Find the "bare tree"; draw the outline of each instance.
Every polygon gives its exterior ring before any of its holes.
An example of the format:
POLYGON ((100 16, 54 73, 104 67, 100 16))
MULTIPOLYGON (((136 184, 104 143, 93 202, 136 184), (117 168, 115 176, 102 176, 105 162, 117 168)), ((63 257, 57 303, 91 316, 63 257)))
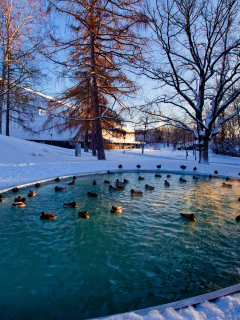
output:
POLYGON ((200 163, 209 163, 208 150, 209 140, 219 132, 221 125, 239 113, 240 107, 236 109, 227 117, 220 117, 226 111, 240 94, 240 60, 239 55, 240 43, 238 31, 239 6, 237 0, 219 0, 215 1, 207 0, 167 0, 163 1, 157 0, 154 8, 146 7, 146 14, 149 18, 149 24, 153 33, 154 46, 159 55, 160 60, 153 60, 143 67, 143 73, 150 78, 160 82, 162 95, 153 102, 162 106, 162 121, 177 127, 193 132, 200 145, 200 163), (191 120, 194 125, 189 126, 183 119, 191 120), (167 106, 169 111, 165 114, 163 111, 167 106), (173 114, 172 109, 177 111, 173 114))

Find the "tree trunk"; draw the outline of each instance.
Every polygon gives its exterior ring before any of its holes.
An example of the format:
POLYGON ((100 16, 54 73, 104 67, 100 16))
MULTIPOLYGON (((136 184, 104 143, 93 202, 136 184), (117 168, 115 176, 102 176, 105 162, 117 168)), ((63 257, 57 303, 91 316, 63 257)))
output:
POLYGON ((85 132, 84 145, 84 152, 88 152, 88 127, 85 132))
POLYGON ((104 160, 106 159, 105 154, 103 140, 101 124, 99 117, 99 108, 98 91, 96 77, 94 50, 94 36, 92 32, 90 35, 91 54, 91 58, 92 78, 92 91, 94 110, 94 117, 96 118, 95 123, 96 140, 98 161, 99 160, 104 160))
POLYGON ((199 149, 200 147, 199 154, 199 163, 204 164, 209 164, 208 145, 209 147, 209 138, 204 136, 200 136, 199 139, 199 149))
POLYGON ((6 119, 6 136, 9 136, 10 134, 9 130, 10 124, 10 65, 8 62, 7 69, 7 102, 6 119))
POLYGON ((96 145, 95 132, 96 131, 92 130, 92 135, 91 133, 92 139, 92 156, 97 156, 96 149, 96 145))
POLYGON ((4 133, 3 132, 2 125, 2 115, 3 111, 4 95, 5 86, 6 72, 6 65, 5 63, 3 64, 2 73, 1 89, 0 102, 0 134, 4 133))

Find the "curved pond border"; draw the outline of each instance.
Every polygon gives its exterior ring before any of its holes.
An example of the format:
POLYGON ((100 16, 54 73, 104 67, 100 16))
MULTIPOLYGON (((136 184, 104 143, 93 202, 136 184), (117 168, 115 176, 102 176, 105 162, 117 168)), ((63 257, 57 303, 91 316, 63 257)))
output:
MULTIPOLYGON (((205 294, 182 300, 170 303, 147 308, 123 313, 120 315, 129 320, 129 312, 133 312, 140 316, 146 316, 151 310, 156 310, 161 313, 168 308, 172 308, 175 310, 182 308, 186 308, 190 306, 196 307, 195 306, 205 301, 214 301, 221 297, 240 292, 240 283, 232 286, 222 289, 205 294)), ((111 170, 111 172, 118 173, 127 173, 131 172, 138 173, 142 172, 147 173, 168 173, 189 175, 202 176, 209 176, 209 174, 199 173, 186 171, 166 170, 157 169, 151 170, 138 169, 132 170, 133 169, 126 170, 120 169, 118 170, 111 170)), ((17 186, 13 186, 4 190, 0 190, 0 192, 6 192, 10 190, 14 187, 22 188, 33 185, 37 183, 42 183, 50 181, 54 181, 55 177, 46 179, 25 184, 17 186)), ((107 171, 102 171, 98 172, 81 173, 75 175, 78 177, 88 175, 101 174, 107 174, 107 171)), ((112 319, 116 318, 121 314, 119 314, 102 317, 90 319, 88 320, 99 319, 105 319, 110 317, 112 319)), ((226 179, 228 176, 222 175, 212 175, 213 178, 219 178, 226 179)), ((71 177, 74 175, 69 175, 65 176, 59 176, 60 179, 66 179, 71 177)), ((236 177, 229 177, 234 179, 240 182, 240 178, 236 177)))

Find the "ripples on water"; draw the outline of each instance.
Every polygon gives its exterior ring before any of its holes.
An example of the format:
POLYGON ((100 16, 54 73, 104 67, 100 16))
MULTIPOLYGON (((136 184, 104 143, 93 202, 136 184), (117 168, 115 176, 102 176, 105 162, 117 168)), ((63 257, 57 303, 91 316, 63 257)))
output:
MULTIPOLYGON (((66 179, 58 183, 44 183, 37 191, 37 196, 29 199, 26 208, 10 208, 15 194, 11 192, 5 194, 4 202, 0 204, 0 247, 0 275, 1 279, 0 296, 0 319, 84 319, 135 310, 178 300, 220 289, 238 283, 240 278, 239 224, 234 221, 239 212, 240 182, 235 182, 232 189, 222 188, 222 180, 200 177, 198 181, 193 181, 191 176, 184 176, 188 183, 179 183, 179 175, 173 175, 169 178, 170 188, 164 188, 165 173, 162 178, 155 178, 153 173, 140 173, 146 180, 138 181, 138 173, 124 174, 84 176, 77 178, 75 186, 66 186, 71 179, 66 179), (125 190, 108 191, 108 184, 102 183, 106 177, 113 185, 116 178, 130 180, 125 190), (55 221, 41 221, 39 218, 42 211, 59 214, 55 221), (184 220, 178 216, 180 212, 195 213, 197 220, 194 224, 184 220), (110 214, 111 205, 123 205, 123 214, 110 214), (63 208, 62 203, 75 200, 79 204, 77 209, 63 208), (134 188, 145 192, 142 197, 130 197, 130 188, 134 188), (78 210, 87 210, 90 216, 88 220, 78 218, 78 210), (87 198, 87 191, 100 193, 100 198, 87 198), (68 187, 66 192, 54 192, 55 185, 68 187), (143 191, 145 183, 156 187, 155 191, 143 191), (100 185, 92 186, 92 179, 100 181, 100 185)), ((26 196, 31 187, 21 189, 17 195, 26 196)))

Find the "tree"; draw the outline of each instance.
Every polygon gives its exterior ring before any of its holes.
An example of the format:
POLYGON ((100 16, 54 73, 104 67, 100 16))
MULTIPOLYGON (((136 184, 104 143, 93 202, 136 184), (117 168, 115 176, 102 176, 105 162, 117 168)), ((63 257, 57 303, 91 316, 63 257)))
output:
POLYGON ((229 109, 240 93, 240 62, 239 55, 240 43, 238 31, 239 6, 236 0, 220 0, 216 1, 206 0, 168 0, 162 1, 156 0, 156 8, 145 7, 149 20, 149 24, 153 34, 154 45, 160 56, 161 61, 156 62, 152 61, 143 66, 143 74, 161 83, 161 95, 153 102, 162 105, 162 120, 174 126, 193 132, 200 145, 200 163, 208 163, 208 147, 210 139, 219 132, 221 125, 239 113, 240 106, 227 117, 221 117, 225 110, 229 109), (183 119, 191 120, 194 125, 189 126, 183 119), (168 113, 163 113, 164 107, 168 107, 168 113), (172 109, 177 110, 174 114, 172 109))
POLYGON ((136 91, 135 85, 125 74, 123 68, 131 63, 141 56, 141 51, 139 45, 139 40, 132 30, 138 16, 137 10, 140 0, 85 0, 81 1, 73 0, 49 0, 49 3, 59 12, 69 17, 70 21, 70 28, 72 32, 72 38, 64 41, 55 40, 55 44, 59 47, 67 50, 68 54, 68 61, 62 63, 70 74, 74 84, 72 88, 65 93, 65 99, 72 102, 71 103, 76 109, 75 119, 80 123, 91 120, 94 124, 94 129, 96 140, 98 160, 105 159, 102 131, 103 122, 114 121, 115 118, 111 112, 116 104, 119 110, 126 108, 125 104, 120 100, 120 96, 127 96, 136 91), (82 117, 83 112, 87 117, 82 117))

